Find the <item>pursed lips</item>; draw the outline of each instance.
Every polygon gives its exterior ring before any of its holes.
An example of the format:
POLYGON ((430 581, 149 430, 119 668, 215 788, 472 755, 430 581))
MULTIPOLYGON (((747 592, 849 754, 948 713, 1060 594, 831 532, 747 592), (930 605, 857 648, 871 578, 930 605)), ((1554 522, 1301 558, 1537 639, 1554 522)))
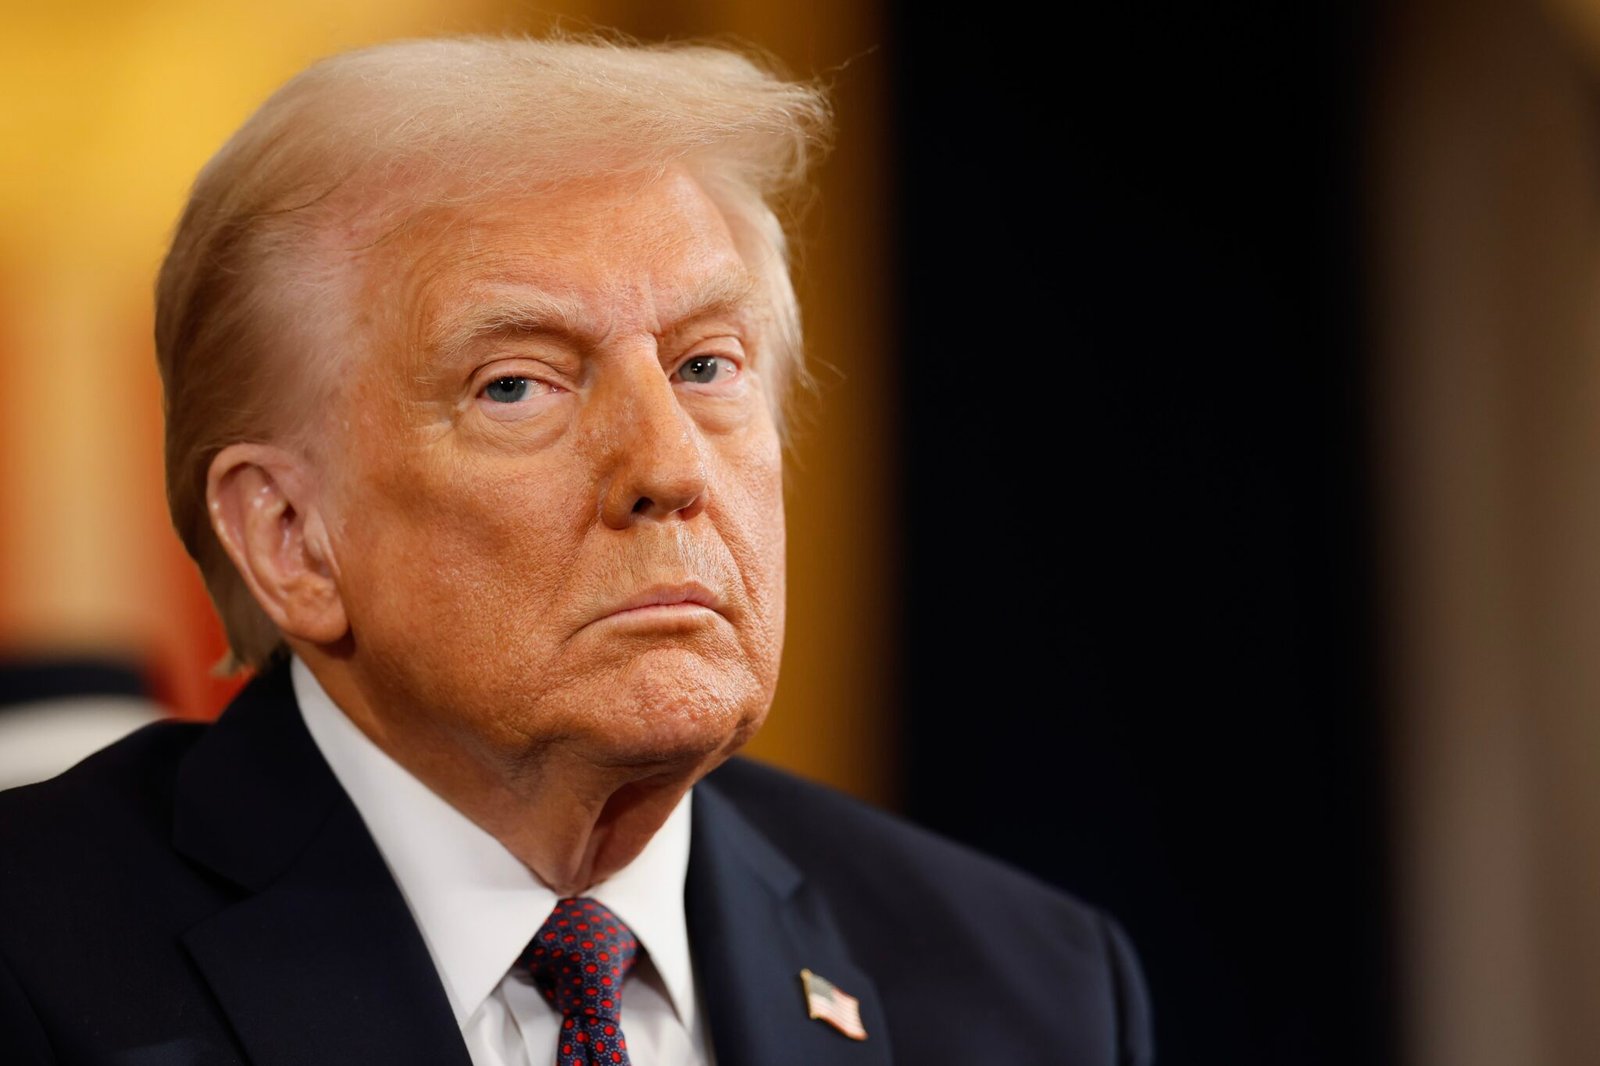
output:
POLYGON ((600 619, 659 610, 685 612, 701 609, 707 609, 721 614, 723 605, 721 599, 704 585, 693 581, 681 583, 653 586, 622 601, 601 614, 600 619))

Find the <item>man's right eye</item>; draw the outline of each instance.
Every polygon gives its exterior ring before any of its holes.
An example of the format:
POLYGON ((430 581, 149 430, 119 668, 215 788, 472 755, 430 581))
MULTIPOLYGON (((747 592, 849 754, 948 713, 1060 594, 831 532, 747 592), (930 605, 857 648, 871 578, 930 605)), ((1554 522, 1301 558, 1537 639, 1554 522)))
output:
POLYGON ((527 377, 508 376, 491 381, 482 391, 485 397, 498 403, 514 403, 526 397, 528 393, 530 383, 527 377))

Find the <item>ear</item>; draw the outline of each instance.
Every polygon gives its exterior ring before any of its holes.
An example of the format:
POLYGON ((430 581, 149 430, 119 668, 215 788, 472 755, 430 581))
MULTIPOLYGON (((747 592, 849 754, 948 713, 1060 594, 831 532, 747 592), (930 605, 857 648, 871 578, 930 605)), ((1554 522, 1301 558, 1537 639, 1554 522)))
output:
POLYGON ((206 498, 213 529, 260 606, 285 636, 316 644, 328 644, 345 637, 349 626, 337 583, 337 568, 314 488, 315 481, 305 461, 280 447, 242 442, 225 448, 213 459, 208 472, 206 498))

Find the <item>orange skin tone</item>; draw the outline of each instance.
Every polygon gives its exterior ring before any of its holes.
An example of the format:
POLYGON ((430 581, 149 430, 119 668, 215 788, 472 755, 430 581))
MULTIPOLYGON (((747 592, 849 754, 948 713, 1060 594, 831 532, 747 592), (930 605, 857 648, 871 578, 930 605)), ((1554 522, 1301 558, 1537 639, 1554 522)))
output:
POLYGON ((213 526, 261 604, 336 703, 380 748, 496 838, 557 893, 577 894, 635 858, 692 784, 745 743, 761 725, 776 687, 784 620, 784 531, 780 442, 762 377, 764 309, 725 218, 693 178, 676 171, 654 182, 614 181, 442 211, 371 248, 358 263, 361 347, 340 366, 334 408, 313 445, 235 443, 216 456, 207 487, 213 526), (629 609, 629 601, 653 590, 681 602, 629 609), (496 309, 521 308, 514 327, 496 309))

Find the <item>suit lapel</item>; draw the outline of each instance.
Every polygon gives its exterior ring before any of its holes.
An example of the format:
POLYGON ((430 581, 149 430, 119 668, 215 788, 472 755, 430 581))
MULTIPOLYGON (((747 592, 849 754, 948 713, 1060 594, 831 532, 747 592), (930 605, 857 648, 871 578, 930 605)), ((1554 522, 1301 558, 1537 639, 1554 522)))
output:
POLYGON ((686 888, 689 936, 719 1066, 810 1066, 822 1062, 844 1066, 887 1066, 891 1061, 887 1027, 875 987, 852 960, 824 902, 789 861, 762 836, 710 782, 703 782, 695 791, 690 864, 686 888), (808 1015, 799 975, 807 967, 858 999, 867 1040, 856 1042, 808 1015))
POLYGON ((296 710, 287 668, 279 664, 253 681, 185 760, 177 781, 174 845, 188 857, 244 890, 243 897, 187 932, 183 939, 255 1066, 306 1062, 382 1062, 389 1066, 468 1066, 468 1057, 441 984, 413 918, 359 815, 317 751, 296 710))

